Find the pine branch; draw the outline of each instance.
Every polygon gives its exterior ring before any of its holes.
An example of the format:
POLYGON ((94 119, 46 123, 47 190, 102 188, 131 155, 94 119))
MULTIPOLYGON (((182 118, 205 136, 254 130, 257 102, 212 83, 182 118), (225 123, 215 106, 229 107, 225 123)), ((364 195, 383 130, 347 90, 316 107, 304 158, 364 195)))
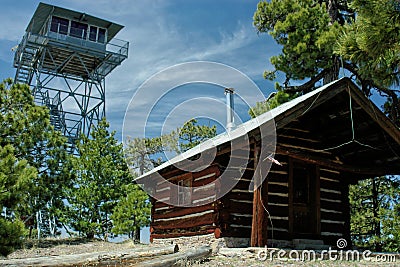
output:
POLYGON ((315 85, 315 83, 322 79, 330 70, 331 69, 325 69, 318 74, 305 83, 299 86, 285 86, 283 90, 287 92, 293 92, 293 93, 297 92, 301 92, 306 91, 312 89, 315 85))

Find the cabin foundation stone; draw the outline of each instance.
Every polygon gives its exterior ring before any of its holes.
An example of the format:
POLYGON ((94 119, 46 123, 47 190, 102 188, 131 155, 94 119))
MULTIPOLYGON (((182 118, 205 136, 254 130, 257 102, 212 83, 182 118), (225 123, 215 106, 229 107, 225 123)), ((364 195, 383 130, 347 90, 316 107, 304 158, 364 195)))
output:
POLYGON ((233 247, 249 247, 250 243, 250 238, 245 238, 225 237, 217 238, 212 234, 208 234, 206 235, 201 235, 185 237, 170 238, 160 239, 153 239, 152 245, 168 245, 175 244, 179 246, 180 250, 184 250, 192 248, 201 246, 208 245, 212 248, 212 253, 217 253, 220 248, 233 247))

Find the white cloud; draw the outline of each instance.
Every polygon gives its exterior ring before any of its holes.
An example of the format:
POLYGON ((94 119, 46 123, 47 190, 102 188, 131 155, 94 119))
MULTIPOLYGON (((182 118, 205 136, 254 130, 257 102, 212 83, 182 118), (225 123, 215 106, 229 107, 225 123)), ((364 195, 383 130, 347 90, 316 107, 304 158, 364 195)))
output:
MULTIPOLYGON (((252 13, 244 14, 240 11, 234 10, 237 2, 231 2, 229 8, 221 10, 221 14, 229 14, 229 21, 221 21, 211 25, 220 25, 216 28, 207 28, 207 22, 222 20, 210 11, 210 15, 203 10, 202 16, 193 17, 196 26, 190 25, 191 18, 183 22, 180 16, 190 16, 190 12, 195 12, 195 10, 177 10, 178 2, 157 0, 149 1, 141 1, 121 0, 117 1, 99 0, 95 2, 87 0, 55 0, 52 4, 76 10, 81 10, 91 15, 98 16, 125 26, 116 37, 130 42, 129 57, 106 78, 106 108, 108 117, 112 118, 111 127, 119 131, 121 127, 124 113, 129 101, 139 86, 152 75, 165 68, 175 64, 195 60, 210 60, 228 64, 238 68, 251 76, 260 77, 267 63, 266 48, 257 46, 257 50, 248 48, 261 41, 251 24, 252 13), (202 28, 196 28, 199 24, 202 28)), ((6 0, 2 11, 7 15, 1 19, 3 26, 0 30, 0 39, 15 40, 20 39, 39 1, 19 1, 18 4, 10 0, 6 0)), ((257 1, 249 3, 255 8, 257 1)), ((160 86, 165 86, 166 82, 160 82, 160 86)), ((220 3, 212 3, 213 7, 220 3)), ((183 6, 189 2, 182 2, 183 6)))

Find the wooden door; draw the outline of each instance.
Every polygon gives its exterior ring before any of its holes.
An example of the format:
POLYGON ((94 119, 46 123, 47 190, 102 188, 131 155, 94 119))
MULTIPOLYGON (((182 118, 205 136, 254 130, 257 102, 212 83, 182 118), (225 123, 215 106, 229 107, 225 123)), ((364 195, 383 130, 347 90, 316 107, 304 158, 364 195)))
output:
POLYGON ((289 231, 293 238, 317 238, 320 233, 320 221, 319 188, 319 175, 318 168, 314 165, 302 163, 301 161, 290 160, 289 167, 289 231))

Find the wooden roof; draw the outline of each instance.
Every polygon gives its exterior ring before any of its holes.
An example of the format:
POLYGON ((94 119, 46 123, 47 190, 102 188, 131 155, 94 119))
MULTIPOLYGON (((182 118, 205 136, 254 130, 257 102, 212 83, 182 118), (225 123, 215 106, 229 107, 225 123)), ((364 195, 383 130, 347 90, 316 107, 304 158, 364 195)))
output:
POLYGON ((186 159, 193 157, 214 147, 220 147, 244 135, 252 136, 259 135, 258 127, 274 121, 277 135, 277 150, 293 157, 302 158, 306 157, 309 162, 322 165, 328 165, 341 171, 354 174, 358 178, 364 178, 382 175, 400 174, 400 130, 367 98, 363 94, 355 84, 349 78, 342 78, 313 91, 281 105, 276 108, 238 126, 232 132, 221 134, 170 160, 137 178, 137 182, 146 177, 150 177, 157 172, 162 173, 186 159), (298 142, 300 147, 306 147, 310 152, 305 156, 302 150, 295 147, 284 147, 280 145, 280 138, 291 138, 298 142), (330 157, 324 158, 318 156, 319 152, 329 152, 330 157), (311 144, 307 140, 315 140, 311 144))

